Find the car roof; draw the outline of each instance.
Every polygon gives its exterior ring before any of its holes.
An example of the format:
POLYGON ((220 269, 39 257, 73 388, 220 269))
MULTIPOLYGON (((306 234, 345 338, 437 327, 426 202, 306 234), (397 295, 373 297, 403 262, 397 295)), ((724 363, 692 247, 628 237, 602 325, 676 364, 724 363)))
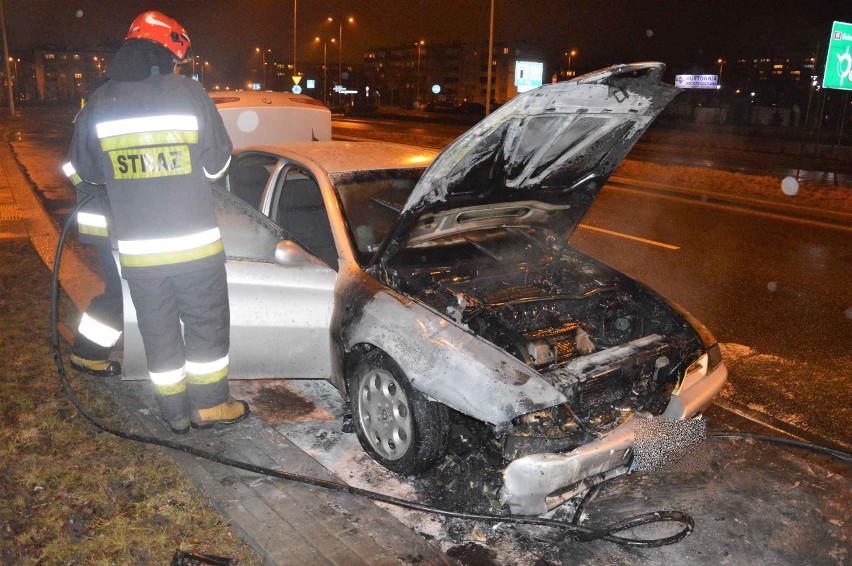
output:
POLYGON ((268 144, 331 139, 331 112, 322 102, 307 96, 283 92, 261 91, 218 91, 207 93, 215 103, 235 149, 258 144, 268 144))
POLYGON ((208 91, 208 95, 213 99, 218 108, 243 107, 259 107, 272 106, 301 108, 305 105, 326 108, 322 102, 306 95, 288 92, 266 91, 235 90, 233 91, 208 91))
POLYGON ((257 146, 253 146, 245 150, 267 152, 298 161, 310 160, 320 166, 329 174, 362 170, 395 169, 426 167, 432 162, 439 152, 435 150, 402 144, 370 141, 359 142, 345 141, 319 141, 315 142, 298 142, 257 146))

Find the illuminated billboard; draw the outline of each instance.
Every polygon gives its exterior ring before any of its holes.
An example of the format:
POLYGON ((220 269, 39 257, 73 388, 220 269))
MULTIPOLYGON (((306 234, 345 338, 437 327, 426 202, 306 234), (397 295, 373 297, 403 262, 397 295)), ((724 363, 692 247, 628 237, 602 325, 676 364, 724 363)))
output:
POLYGON ((852 55, 850 51, 852 47, 852 24, 834 21, 831 36, 829 40, 827 55, 823 78, 823 87, 846 90, 852 90, 852 55))
POLYGON ((539 62, 516 61, 515 66, 515 78, 514 83, 519 93, 527 91, 542 85, 543 69, 543 63, 539 62))
POLYGON ((686 89, 718 89, 718 75, 676 75, 675 80, 675 86, 686 89))

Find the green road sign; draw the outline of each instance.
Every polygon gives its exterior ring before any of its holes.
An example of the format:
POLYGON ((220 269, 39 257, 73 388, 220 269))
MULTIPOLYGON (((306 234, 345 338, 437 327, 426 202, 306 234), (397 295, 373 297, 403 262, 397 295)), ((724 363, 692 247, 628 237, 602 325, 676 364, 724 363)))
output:
POLYGON ((846 90, 852 90, 852 23, 834 22, 828 48, 828 52, 824 71, 823 88, 830 88, 846 90))

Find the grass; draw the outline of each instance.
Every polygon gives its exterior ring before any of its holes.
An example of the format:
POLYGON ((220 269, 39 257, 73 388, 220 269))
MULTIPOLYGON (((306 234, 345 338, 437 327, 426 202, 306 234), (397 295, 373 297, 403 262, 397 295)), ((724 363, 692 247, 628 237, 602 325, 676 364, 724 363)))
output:
MULTIPOLYGON (((168 564, 177 548, 236 558, 243 564, 258 564, 262 561, 171 462, 163 450, 125 441, 96 429, 77 413, 62 391, 53 365, 48 324, 50 275, 27 240, 0 240, 0 355, 5 370, 0 375, 0 500, 0 563, 21 564, 168 564)), ((68 372, 78 396, 96 415, 106 415, 111 424, 128 429, 134 426, 111 397, 111 393, 95 379, 68 372)))

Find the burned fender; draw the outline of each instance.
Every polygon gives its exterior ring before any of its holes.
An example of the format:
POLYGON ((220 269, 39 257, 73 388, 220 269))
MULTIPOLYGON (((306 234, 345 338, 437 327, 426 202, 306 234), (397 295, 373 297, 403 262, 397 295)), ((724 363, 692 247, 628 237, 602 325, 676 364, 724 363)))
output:
POLYGON ((396 362, 405 373, 413 387, 429 397, 471 417, 499 426, 507 424, 515 417, 566 402, 564 395, 548 383, 535 371, 495 346, 440 315, 430 308, 384 286, 359 269, 341 269, 337 318, 334 325, 339 329, 339 345, 343 352, 351 352, 365 345, 382 349, 396 362))

